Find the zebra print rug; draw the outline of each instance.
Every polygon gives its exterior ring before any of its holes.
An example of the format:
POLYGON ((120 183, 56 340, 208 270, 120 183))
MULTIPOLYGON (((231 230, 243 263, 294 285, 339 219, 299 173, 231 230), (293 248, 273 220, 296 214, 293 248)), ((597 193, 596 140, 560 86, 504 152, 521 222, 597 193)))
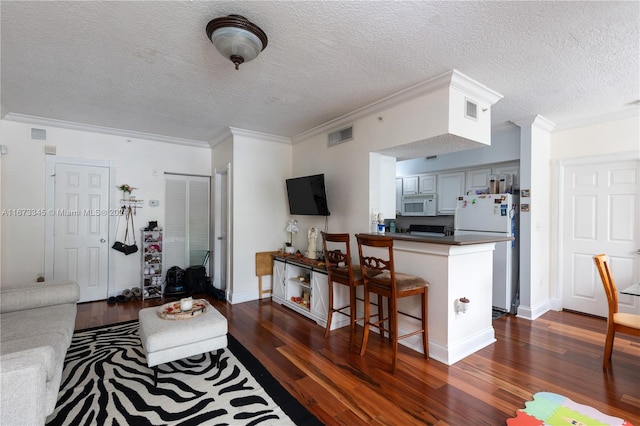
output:
POLYGON ((321 423, 290 395, 240 343, 229 334, 227 348, 220 353, 212 352, 159 366, 158 385, 154 387, 154 370, 148 367, 138 334, 138 321, 75 332, 66 357, 61 386, 55 411, 47 418, 47 425, 294 425, 315 425, 321 423), (219 359, 221 368, 215 367, 219 359))

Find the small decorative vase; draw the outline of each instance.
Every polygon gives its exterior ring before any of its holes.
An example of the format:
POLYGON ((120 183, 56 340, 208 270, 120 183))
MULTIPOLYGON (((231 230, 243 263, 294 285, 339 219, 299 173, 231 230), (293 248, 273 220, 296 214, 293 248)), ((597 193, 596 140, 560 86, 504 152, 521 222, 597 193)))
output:
POLYGON ((123 191, 123 200, 128 201, 130 200, 131 196, 131 192, 125 191, 123 191))

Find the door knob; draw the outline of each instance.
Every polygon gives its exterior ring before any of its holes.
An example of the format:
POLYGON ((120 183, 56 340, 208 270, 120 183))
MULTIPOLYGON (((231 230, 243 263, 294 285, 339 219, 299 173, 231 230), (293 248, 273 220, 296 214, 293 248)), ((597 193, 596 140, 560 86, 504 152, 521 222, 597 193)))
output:
POLYGON ((224 237, 220 236, 221 237, 217 237, 218 240, 224 240, 224 237))
POLYGON ((103 238, 101 238, 100 241, 101 243, 105 243, 107 241, 103 238))

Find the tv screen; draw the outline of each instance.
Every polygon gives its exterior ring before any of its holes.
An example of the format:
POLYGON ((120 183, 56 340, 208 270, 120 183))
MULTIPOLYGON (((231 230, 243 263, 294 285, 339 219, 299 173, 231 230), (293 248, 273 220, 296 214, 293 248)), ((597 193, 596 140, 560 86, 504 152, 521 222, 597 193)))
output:
POLYGON ((293 215, 313 215, 327 216, 331 215, 328 209, 325 189, 324 174, 319 174, 310 176, 288 179, 286 181, 290 212, 293 215))

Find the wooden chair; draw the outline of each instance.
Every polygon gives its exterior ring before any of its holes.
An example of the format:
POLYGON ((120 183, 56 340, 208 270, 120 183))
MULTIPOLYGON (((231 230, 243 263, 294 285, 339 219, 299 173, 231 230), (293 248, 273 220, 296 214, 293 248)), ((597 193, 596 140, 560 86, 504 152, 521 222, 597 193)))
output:
POLYGON ((263 290, 262 285, 262 277, 266 275, 273 275, 273 255, 280 253, 277 251, 270 251, 268 252, 260 252, 256 253, 255 262, 256 276, 258 277, 259 295, 259 299, 263 299, 263 294, 272 293, 272 289, 263 290))
POLYGON ((348 233, 329 233, 321 232, 322 237, 322 241, 329 286, 328 291, 329 297, 327 323, 325 331, 325 337, 328 337, 334 312, 350 317, 350 335, 349 339, 350 349, 352 348, 355 334, 355 324, 364 318, 356 318, 356 287, 363 285, 361 273, 359 265, 353 265, 350 249, 350 237, 348 233), (338 283, 349 287, 349 291, 350 299, 349 304, 338 308, 334 307, 334 283, 338 283), (348 308, 350 312, 345 312, 348 308))
POLYGON ((593 257, 601 278, 607 298, 609 311, 607 325, 607 331, 603 363, 603 369, 607 369, 610 365, 615 334, 617 332, 640 336, 640 315, 629 314, 618 312, 618 295, 614 280, 611 273, 608 256, 605 254, 599 254, 593 257))
MULTIPOLYGON (((395 271, 393 252, 393 238, 386 236, 381 236, 357 234, 361 271, 364 284, 364 305, 365 317, 364 332, 360 355, 364 355, 367 345, 370 326, 380 327, 385 321, 389 321, 389 332, 393 347, 392 372, 396 369, 399 340, 413 335, 422 334, 424 353, 425 360, 429 358, 428 351, 428 282, 422 278, 395 271), (398 299, 416 295, 421 297, 421 329, 399 336, 398 333, 398 299), (388 298, 388 310, 387 317, 381 314, 375 322, 371 322, 369 296, 370 292, 388 298), (374 250, 379 248, 388 250, 386 259, 368 254, 374 250)), ((375 254, 383 256, 379 250, 375 254)), ((382 312, 381 305, 378 310, 382 312)))

